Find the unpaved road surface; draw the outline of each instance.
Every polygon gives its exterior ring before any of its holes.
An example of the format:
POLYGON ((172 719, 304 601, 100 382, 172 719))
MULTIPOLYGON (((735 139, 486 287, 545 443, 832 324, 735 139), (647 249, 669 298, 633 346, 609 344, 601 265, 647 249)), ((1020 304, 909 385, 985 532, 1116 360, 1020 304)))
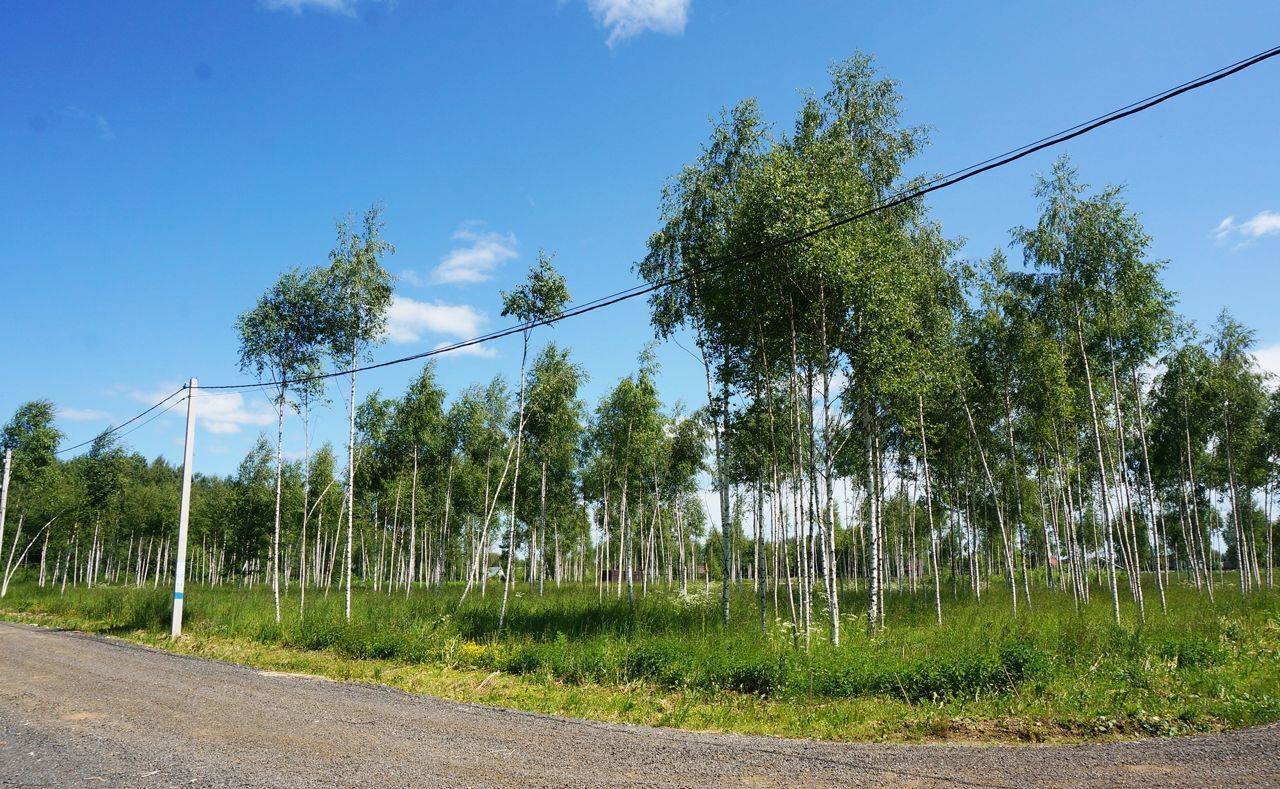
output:
POLYGON ((840 744, 699 733, 595 723, 450 702, 375 686, 322 681, 163 652, 115 640, 0 622, 0 786, 254 787, 565 786, 1173 786, 1280 786, 1280 725, 1210 736, 1068 747, 840 744))

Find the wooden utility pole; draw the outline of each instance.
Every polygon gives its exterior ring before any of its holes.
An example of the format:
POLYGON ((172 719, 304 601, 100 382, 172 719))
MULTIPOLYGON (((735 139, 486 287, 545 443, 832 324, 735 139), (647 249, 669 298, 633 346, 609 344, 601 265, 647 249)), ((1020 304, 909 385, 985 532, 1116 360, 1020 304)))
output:
POLYGON ((174 590, 171 638, 176 639, 181 635, 189 518, 192 478, 192 464, 195 434, 195 413, 194 398, 197 387, 197 379, 192 377, 187 388, 187 416, 180 507, 177 552, 174 579, 174 590))

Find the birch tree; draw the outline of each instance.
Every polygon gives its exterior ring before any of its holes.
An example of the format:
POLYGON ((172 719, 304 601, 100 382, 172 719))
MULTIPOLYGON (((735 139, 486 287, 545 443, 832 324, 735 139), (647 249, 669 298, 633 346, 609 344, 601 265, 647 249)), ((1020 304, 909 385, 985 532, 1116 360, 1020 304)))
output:
MULTIPOLYGON (((733 274, 732 267, 711 268, 731 254, 731 233, 746 176, 757 167, 767 145, 768 133, 754 100, 744 100, 720 116, 695 163, 686 167, 663 189, 661 227, 649 238, 647 255, 636 268, 648 283, 672 282, 650 296, 651 320, 659 339, 670 339, 682 330, 692 331, 706 379, 707 409, 712 421, 713 474, 718 496, 721 525, 730 521, 730 475, 727 456, 730 390, 734 379, 735 350, 725 335, 727 324, 719 318, 725 309, 742 307, 721 275, 733 274), (716 305, 727 301, 718 314, 716 305)), ((721 611, 722 624, 728 626, 730 615, 729 577, 722 580, 721 611)), ((729 532, 722 527, 722 563, 728 567, 731 549, 729 532)))
POLYGON ((530 580, 536 582, 542 595, 546 570, 545 547, 549 522, 552 530, 552 567, 556 584, 560 585, 560 523, 568 521, 568 515, 576 503, 578 450, 581 443, 584 419, 584 406, 578 398, 578 392, 586 377, 585 370, 571 361, 568 351, 550 343, 539 353, 530 370, 524 426, 529 456, 537 475, 528 475, 524 500, 537 505, 525 507, 524 522, 533 525, 529 539, 530 580))
MULTIPOLYGON (((425 475, 427 490, 445 497, 447 482, 441 464, 446 463, 450 453, 446 447, 444 401, 446 394, 436 381, 436 368, 434 363, 428 363, 413 381, 394 411, 392 446, 399 456, 400 474, 404 473, 403 465, 411 458, 409 489, 409 510, 406 582, 405 591, 407 595, 418 577, 418 534, 419 492, 425 475), (427 474, 420 473, 425 465, 427 474)), ((443 499, 439 504, 445 506, 443 499)))
POLYGON ((368 357, 372 347, 384 340, 387 314, 392 300, 393 277, 383 268, 382 261, 386 255, 394 253, 394 247, 382 237, 381 209, 375 206, 366 212, 359 228, 349 217, 338 224, 337 244, 331 252, 329 265, 320 276, 324 295, 324 310, 320 317, 321 336, 335 367, 348 373, 349 395, 346 401, 348 417, 346 543, 344 563, 345 615, 350 620, 354 529, 356 438, 355 429, 357 366, 368 357))
POLYGON ((503 310, 501 315, 517 318, 521 323, 522 348, 518 394, 518 405, 515 429, 514 464, 511 482, 511 503, 508 530, 508 549, 498 629, 503 627, 509 593, 515 548, 517 512, 517 497, 525 421, 526 369, 530 339, 533 329, 551 319, 558 317, 569 300, 569 293, 564 279, 552 264, 551 257, 540 251, 537 263, 530 270, 526 281, 514 290, 502 293, 503 310))
POLYGON ((293 269, 282 275, 251 309, 242 314, 235 324, 240 340, 240 368, 269 384, 274 394, 272 401, 277 415, 275 500, 271 566, 273 597, 277 624, 281 621, 280 593, 281 499, 282 495, 284 423, 285 414, 292 404, 288 400, 291 388, 298 391, 299 396, 309 400, 319 394, 323 387, 317 378, 321 370, 321 350, 324 310, 321 280, 316 273, 293 269))

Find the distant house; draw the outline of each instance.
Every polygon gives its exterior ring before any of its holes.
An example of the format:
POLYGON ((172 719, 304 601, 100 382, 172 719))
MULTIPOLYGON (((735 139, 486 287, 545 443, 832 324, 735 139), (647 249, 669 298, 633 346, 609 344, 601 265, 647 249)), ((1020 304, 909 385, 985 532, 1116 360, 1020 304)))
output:
POLYGON ((503 578, 505 574, 504 568, 500 566, 492 566, 487 568, 487 577, 492 578, 503 578))
MULTIPOLYGON (((616 582, 626 579, 626 573, 615 569, 610 569, 601 571, 601 580, 608 582, 616 582)), ((630 570, 632 583, 643 581, 640 571, 630 570)))

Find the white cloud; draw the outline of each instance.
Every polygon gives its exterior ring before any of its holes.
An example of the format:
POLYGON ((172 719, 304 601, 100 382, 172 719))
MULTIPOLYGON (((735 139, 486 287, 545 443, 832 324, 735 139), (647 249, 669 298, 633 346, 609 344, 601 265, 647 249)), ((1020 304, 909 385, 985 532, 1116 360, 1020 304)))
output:
POLYGON ((350 0, 261 0, 262 7, 274 11, 287 10, 299 15, 305 10, 317 10, 346 15, 354 15, 354 2, 350 0))
POLYGON ((1280 234, 1280 213, 1267 210, 1263 210, 1250 219, 1237 223, 1234 216, 1228 216, 1219 223, 1214 232, 1218 240, 1225 240, 1232 235, 1241 236, 1248 242, 1265 235, 1280 234))
POLYGON ((691 0, 587 0, 588 7, 598 23, 608 29, 609 35, 606 44, 611 47, 618 43, 648 30, 673 35, 683 33, 691 0))
POLYGON ((1280 343, 1271 345, 1254 350, 1253 355, 1258 365, 1262 370, 1271 374, 1276 377, 1280 377, 1280 343))
POLYGON ((239 433, 242 425, 263 426, 275 424, 276 414, 273 408, 264 401, 252 403, 246 401, 245 396, 239 392, 197 392, 195 404, 197 424, 212 433, 221 434, 239 433))
MULTIPOLYGON (((239 433, 243 425, 264 426, 276 424, 276 412, 265 399, 248 401, 241 392, 214 392, 197 390, 195 405, 197 424, 210 433, 221 434, 239 433)), ((172 387, 164 387, 152 392, 132 392, 131 397, 139 402, 156 403, 176 389, 176 385, 172 387)), ((170 413, 185 416, 185 404, 171 408, 170 413)), ((180 397, 167 402, 166 407, 174 406, 175 401, 180 403, 180 397)))
POLYGON ((58 416, 63 419, 76 422, 99 421, 108 421, 112 417, 109 413, 104 411, 91 409, 81 409, 70 407, 60 407, 58 410, 58 416))
POLYGON ((419 342, 424 334, 441 334, 464 339, 478 334, 485 321, 485 316, 471 306, 422 302, 396 294, 388 311, 387 336, 390 341, 400 343, 419 342))
POLYGON ((426 279, 412 271, 402 272, 401 278, 416 286, 431 284, 469 284, 483 282, 491 279, 493 270, 503 263, 517 257, 517 240, 514 234, 486 231, 464 226, 451 235, 454 241, 465 242, 447 253, 426 279))

